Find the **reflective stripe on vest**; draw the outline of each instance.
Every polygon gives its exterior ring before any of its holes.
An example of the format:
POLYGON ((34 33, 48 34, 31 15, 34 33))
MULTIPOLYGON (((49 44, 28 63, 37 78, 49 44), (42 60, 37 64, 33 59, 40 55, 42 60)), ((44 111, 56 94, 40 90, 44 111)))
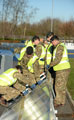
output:
POLYGON ((53 44, 49 44, 48 48, 47 49, 47 54, 46 59, 46 63, 49 65, 51 61, 52 55, 50 51, 49 51, 52 45, 53 44))
POLYGON ((27 65, 28 66, 28 70, 33 73, 34 72, 33 67, 33 65, 38 58, 36 54, 34 54, 33 58, 30 59, 27 65))
POLYGON ((22 49, 20 53, 20 57, 17 59, 20 61, 24 55, 26 50, 26 47, 22 48, 22 49))
POLYGON ((44 65, 44 62, 46 61, 41 61, 40 59, 44 59, 46 54, 46 48, 44 46, 40 46, 42 47, 42 52, 40 57, 39 60, 39 65, 44 65))
POLYGON ((53 61, 54 61, 56 54, 57 49, 59 45, 62 45, 64 48, 63 55, 61 60, 59 64, 58 64, 53 67, 55 71, 66 69, 70 68, 70 63, 69 62, 67 50, 64 44, 62 43, 60 43, 55 49, 53 53, 53 61))
POLYGON ((35 51, 35 50, 34 46, 32 42, 32 40, 29 40, 26 46, 26 48, 30 46, 33 47, 34 53, 35 51))
MULTIPOLYGON (((22 49, 20 53, 20 57, 18 58, 19 62, 23 57, 26 51, 26 48, 30 46, 32 46, 34 51, 35 51, 35 49, 31 40, 29 41, 28 41, 27 45, 23 48, 22 49)), ((20 64, 20 62, 17 63, 20 64)))
POLYGON ((15 83, 17 79, 15 78, 13 78, 13 74, 18 71, 14 68, 11 68, 7 70, 2 74, 0 76, 0 85, 3 86, 8 86, 9 84, 9 86, 15 83))

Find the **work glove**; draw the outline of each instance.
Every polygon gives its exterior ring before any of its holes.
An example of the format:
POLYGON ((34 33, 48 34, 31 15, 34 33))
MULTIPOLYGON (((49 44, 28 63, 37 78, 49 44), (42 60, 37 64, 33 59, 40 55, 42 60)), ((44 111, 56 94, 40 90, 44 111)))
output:
POLYGON ((25 84, 26 88, 30 88, 30 87, 27 83, 26 86, 25 84))
POLYGON ((42 58, 39 59, 42 61, 44 61, 44 59, 42 58))
POLYGON ((36 84, 32 84, 34 85, 30 86, 31 90, 35 89, 36 88, 36 84))
POLYGON ((27 89, 22 92, 22 93, 24 96, 28 94, 29 92, 28 87, 27 89))
MULTIPOLYGON (((40 81, 44 81, 46 79, 46 75, 44 71, 40 76, 40 81)), ((38 82, 39 82, 39 81, 38 80, 38 82)))
POLYGON ((36 83, 39 85, 44 81, 41 80, 36 83))
POLYGON ((40 74, 40 78, 41 78, 45 76, 45 72, 44 72, 40 74))
POLYGON ((50 65, 46 65, 46 66, 47 71, 50 67, 50 65))
POLYGON ((46 80, 46 75, 41 78, 40 79, 37 83, 38 85, 42 84, 43 81, 46 80))
POLYGON ((12 48, 10 48, 10 50, 13 54, 14 53, 14 49, 12 48))

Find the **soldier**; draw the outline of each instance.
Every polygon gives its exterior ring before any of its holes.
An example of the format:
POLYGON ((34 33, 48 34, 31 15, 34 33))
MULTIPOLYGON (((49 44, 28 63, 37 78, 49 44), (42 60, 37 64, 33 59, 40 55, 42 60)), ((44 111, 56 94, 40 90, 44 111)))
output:
POLYGON ((53 88, 54 88, 55 78, 55 73, 53 69, 53 68, 52 66, 49 70, 49 65, 52 60, 53 51, 54 47, 53 46, 51 42, 50 44, 50 39, 53 37, 54 33, 52 32, 48 32, 46 36, 46 41, 47 39, 48 47, 47 44, 45 45, 47 46, 46 53, 46 58, 45 67, 46 65, 45 69, 49 71, 48 74, 48 78, 51 78, 48 80, 52 79, 51 80, 53 84, 53 88))
MULTIPOLYGON (((39 37, 35 35, 32 39, 33 40, 28 40, 26 43, 25 47, 21 49, 19 47, 17 50, 17 47, 14 51, 15 53, 19 53, 21 54, 19 55, 24 54, 24 52, 25 52, 27 47, 30 46, 32 46, 35 52, 35 47, 39 44, 40 40, 40 38, 39 37), (20 53, 20 51, 21 51, 21 52, 20 53)), ((19 57, 19 59, 20 59, 20 58, 19 57)))
POLYGON ((0 103, 5 103, 4 99, 8 101, 12 99, 12 98, 16 98, 24 89, 25 91, 25 86, 23 85, 22 85, 18 82, 24 81, 24 84, 26 85, 27 84, 24 79, 25 78, 22 73, 22 67, 18 65, 14 68, 11 68, 7 70, 0 75, 0 97, 1 95, 0 99, 0 103))
POLYGON ((40 80, 40 68, 38 60, 39 59, 37 55, 33 52, 33 47, 29 46, 26 48, 26 51, 24 55, 20 61, 20 64, 23 68, 23 73, 26 79, 27 78, 29 82, 30 87, 33 83, 34 84, 38 81, 40 80))
MULTIPOLYGON (((40 67, 41 73, 40 71, 41 75, 44 70, 44 61, 43 57, 45 56, 45 50, 44 45, 43 47, 40 43, 39 45, 40 39, 38 36, 35 36, 31 39, 33 40, 29 40, 26 46, 26 47, 22 48, 20 53, 20 57, 18 58, 18 62, 19 66, 21 63, 19 62, 23 59, 21 58, 25 59, 22 57, 24 57, 27 47, 29 47, 29 46, 33 47, 33 52, 38 56, 39 60, 38 60, 40 67)), ((13 51, 16 52, 18 50, 16 49, 13 51)), ((19 48, 19 50, 20 50, 20 49, 19 48)))
MULTIPOLYGON (((20 61, 24 55, 27 47, 30 46, 32 46, 35 53, 35 50, 40 41, 40 38, 39 37, 35 35, 32 39, 33 40, 29 40, 26 44, 26 46, 21 49, 22 48, 15 48, 14 51, 11 47, 11 51, 14 53, 19 53, 21 55, 17 58, 18 60, 18 61, 20 61)), ((18 62, 19 66, 21 64, 18 62)), ((15 55, 16 57, 16 54, 15 55)))
POLYGON ((60 105, 64 105, 65 104, 66 90, 66 86, 70 71, 70 63, 69 62, 67 50, 63 42, 62 44, 59 39, 55 34, 51 39, 51 43, 55 46, 55 48, 53 52, 53 60, 50 64, 50 67, 53 67, 54 71, 56 71, 55 86, 56 96, 54 102, 55 107, 59 106, 60 105))
POLYGON ((48 42, 47 53, 46 59, 47 67, 48 70, 49 66, 49 65, 52 59, 53 50, 53 46, 51 42, 50 44, 50 39, 53 37, 54 33, 52 32, 48 32, 46 36, 46 38, 48 42))
POLYGON ((46 50, 46 45, 45 47, 44 42, 39 42, 41 43, 37 46, 36 50, 37 52, 35 53, 38 55, 39 59, 39 64, 43 72, 44 70, 45 72, 44 66, 45 68, 45 62, 46 50), (37 50, 37 48, 38 48, 38 49, 37 50), (39 54, 37 54, 37 53, 38 53, 39 54))

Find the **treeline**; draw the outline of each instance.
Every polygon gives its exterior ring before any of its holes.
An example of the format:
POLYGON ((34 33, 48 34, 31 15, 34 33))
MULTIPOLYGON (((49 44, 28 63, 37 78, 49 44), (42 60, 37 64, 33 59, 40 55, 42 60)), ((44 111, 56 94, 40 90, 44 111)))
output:
MULTIPOLYGON (((58 19, 54 19, 53 22, 53 32, 58 35, 58 36, 63 38, 68 39, 74 38, 74 20, 71 20, 67 22, 62 21, 58 19)), ((29 35, 33 35, 37 34, 41 36, 45 36, 49 30, 50 32, 51 30, 51 19, 49 18, 50 19, 43 20, 36 24, 30 25, 27 26, 26 34, 29 35)))
MULTIPOLYGON (((12 23, 8 22, 0 22, 0 38, 6 38, 4 39, 12 38, 16 39, 17 38, 22 39, 20 38, 25 38, 27 36, 32 36, 37 35, 42 36, 46 36, 47 32, 50 31, 51 31, 51 19, 49 18, 50 19, 43 20, 38 23, 34 24, 25 23, 17 25, 14 26, 12 23)), ((53 26, 53 32, 63 39, 73 39, 74 37, 74 20, 71 20, 67 22, 62 21, 58 19, 54 19, 53 22, 54 23, 53 26)))
MULTIPOLYGON (((30 7, 29 4, 28 0, 0 0, 0 4, 2 5, 2 10, 0 9, 1 10, 0 13, 0 39, 7 39, 5 40, 9 39, 13 40, 20 39, 18 40, 23 39, 28 39, 30 38, 26 36, 32 36, 37 35, 42 36, 40 37, 46 36, 47 32, 51 31, 51 18, 49 18, 42 20, 38 23, 32 24, 30 24, 32 20, 33 18, 34 20, 34 16, 36 17, 37 8, 30 7)), ((64 39, 74 39, 74 19, 70 19, 69 21, 62 21, 59 19, 53 19, 53 32, 61 38, 64 39)))

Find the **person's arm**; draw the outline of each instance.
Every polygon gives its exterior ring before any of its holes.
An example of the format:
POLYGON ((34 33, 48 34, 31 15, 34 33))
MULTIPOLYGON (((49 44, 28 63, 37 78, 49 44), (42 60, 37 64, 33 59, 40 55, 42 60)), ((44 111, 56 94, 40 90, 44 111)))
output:
POLYGON ((41 45, 37 45, 36 49, 35 47, 35 52, 38 57, 40 58, 42 51, 42 46, 41 45))
POLYGON ((22 48, 19 47, 14 49, 14 53, 20 53, 20 52, 22 48))
POLYGON ((40 80, 40 68, 38 60, 37 59, 33 65, 34 73, 34 74, 36 82, 40 80))
POLYGON ((15 79, 16 77, 19 82, 24 84, 25 86, 27 83, 27 82, 24 75, 18 72, 16 72, 16 74, 15 72, 13 76, 15 79))
POLYGON ((52 67, 60 63, 61 60, 63 55, 64 47, 61 45, 59 45, 57 49, 55 59, 50 63, 50 67, 52 67))

